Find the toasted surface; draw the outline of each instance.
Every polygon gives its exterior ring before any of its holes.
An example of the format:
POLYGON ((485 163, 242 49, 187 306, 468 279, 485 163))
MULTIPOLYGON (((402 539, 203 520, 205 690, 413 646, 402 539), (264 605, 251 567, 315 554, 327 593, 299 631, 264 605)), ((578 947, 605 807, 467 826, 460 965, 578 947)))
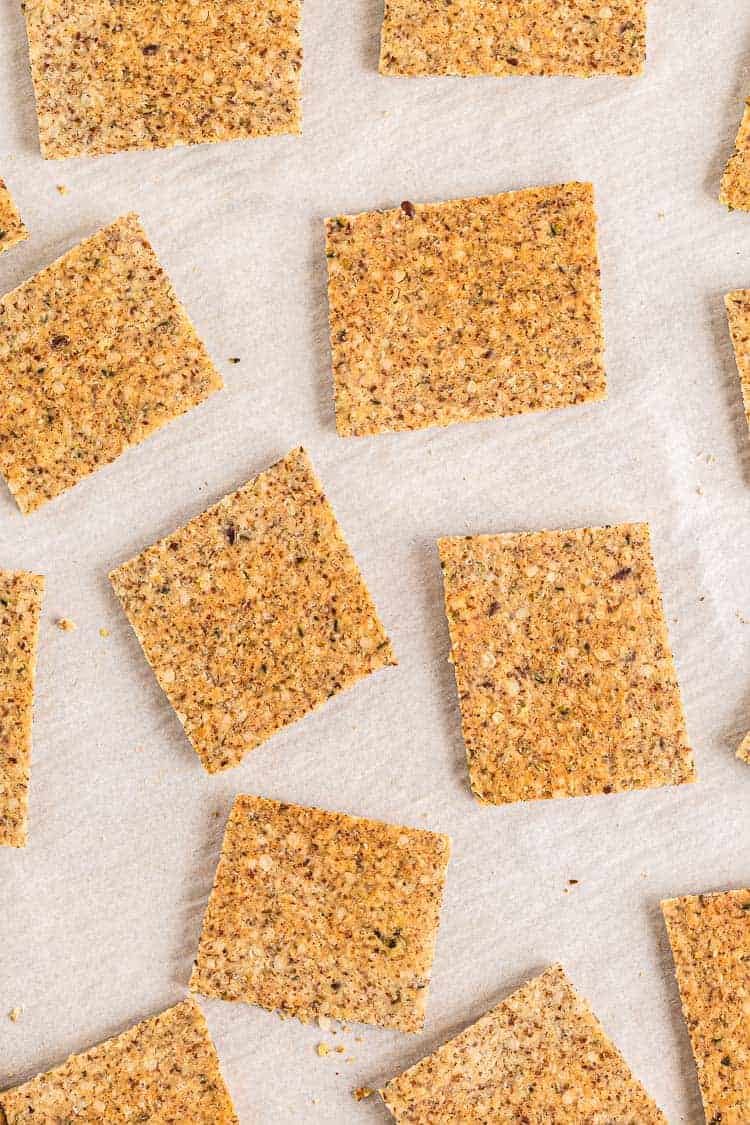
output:
POLYGON ((306 1021, 320 1015, 412 1031, 422 1028, 450 844, 448 836, 250 796, 238 796, 228 824, 190 986, 195 991, 227 1000, 244 1001, 288 1013, 306 1021))
POLYGON ((0 1114, 4 1111, 8 1125, 63 1125, 68 1122, 84 1125, 132 1125, 136 1121, 154 1125, 240 1125, 220 1071, 217 1055, 200 1008, 194 1000, 189 999, 84 1053, 72 1056, 57 1068, 0 1095, 0 1114))
POLYGON ((570 75, 584 77, 605 74, 628 76, 642 73, 646 56, 646 0, 570 0, 562 5, 558 0, 514 0, 513 5, 501 0, 459 0, 451 4, 437 4, 432 0, 386 0, 381 40, 380 73, 387 75, 496 75, 570 75))
POLYGON ((15 244, 28 238, 28 233, 21 219, 19 212, 3 179, 0 177, 0 253, 11 248, 15 244))
POLYGON ((38 635, 44 580, 41 576, 22 572, 0 571, 0 845, 23 847, 27 842, 28 798, 31 758, 32 722, 38 635))
POLYGON ((738 290, 727 295, 725 301, 733 347, 740 378, 746 418, 750 428, 750 290, 738 290))
POLYGON ((345 437, 442 425, 573 405, 604 398, 603 334, 593 189, 587 184, 573 183, 435 204, 405 204, 396 209, 327 220, 329 318, 338 432, 345 437))
POLYGON ((472 790, 482 802, 495 804, 545 798, 590 795, 693 781, 694 769, 646 524, 624 524, 611 527, 440 539, 439 545, 447 613, 472 790))
POLYGON ((726 167, 721 183, 720 194, 720 201, 731 209, 750 210, 750 101, 745 106, 744 114, 735 143, 735 147, 726 167))
POLYGON ((560 966, 553 966, 523 986, 473 1025, 392 1081, 380 1093, 399 1125, 477 1125, 530 1122, 548 1125, 666 1125, 666 1118, 641 1086, 584 1001, 576 994, 560 966))
POLYGON ((80 481, 222 387, 221 380, 158 261, 136 216, 128 214, 94 235, 0 300, 0 395, 6 407, 0 417, 0 469, 23 513, 29 513, 80 481))
POLYGON ((661 905, 672 949, 684 1015, 691 1039, 707 1122, 729 1125, 746 1125, 750 1118, 750 919, 750 888, 716 894, 690 896, 664 901, 661 905))
POLYGON ((148 659, 206 769, 212 772, 236 765, 247 752, 370 673, 396 661, 370 595, 306 453, 299 448, 252 481, 112 573, 111 581, 148 659))
POLYGON ((742 741, 737 752, 737 757, 749 763, 750 763, 750 731, 742 741))
POLYGON ((103 154, 132 149, 150 149, 300 131, 301 0, 207 0, 199 5, 189 0, 131 0, 123 5, 105 0, 88 0, 84 5, 71 0, 28 0, 24 3, 42 152, 46 158, 103 154))

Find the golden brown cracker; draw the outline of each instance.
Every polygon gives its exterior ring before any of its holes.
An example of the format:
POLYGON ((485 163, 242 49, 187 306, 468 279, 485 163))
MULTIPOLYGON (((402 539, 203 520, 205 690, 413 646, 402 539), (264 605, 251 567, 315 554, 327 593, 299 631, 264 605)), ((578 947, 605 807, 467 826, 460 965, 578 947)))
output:
POLYGON ((439 545, 452 650, 472 789, 481 802, 494 804, 557 797, 592 795, 693 781, 694 769, 646 524, 623 524, 610 527, 441 539, 439 545))
POLYGON ((18 210, 4 180, 0 177, 0 253, 28 238, 28 232, 22 221, 18 210))
POLYGON ((396 661, 366 586, 306 453, 299 448, 249 483, 112 573, 111 580, 147 657, 206 769, 213 773, 237 764, 244 754, 367 675, 396 661))
POLYGON ((723 175, 720 190, 720 201, 731 209, 750 210, 750 100, 745 107, 743 117, 733 151, 723 175))
POLYGON ((321 1015, 413 1031, 422 1028, 450 844, 448 836, 250 796, 237 797, 228 824, 190 986, 194 991, 228 1000, 248 1002, 296 1016, 304 1022, 321 1015))
POLYGON ((739 372, 746 419, 750 428, 750 290, 738 290, 728 294, 725 299, 729 325, 737 367, 739 372))
POLYGON ((742 741, 737 752, 737 757, 750 764, 750 731, 742 741))
POLYGON ((574 183, 428 205, 404 202, 399 209, 335 218, 327 221, 328 295, 337 428, 343 437, 472 421, 573 405, 603 399, 606 389, 600 283, 593 190, 589 184, 574 183))

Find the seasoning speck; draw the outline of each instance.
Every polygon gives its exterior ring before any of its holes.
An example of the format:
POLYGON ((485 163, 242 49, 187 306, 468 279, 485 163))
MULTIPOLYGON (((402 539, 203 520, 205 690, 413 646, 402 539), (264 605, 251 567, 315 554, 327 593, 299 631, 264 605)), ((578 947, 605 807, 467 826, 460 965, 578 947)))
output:
POLYGON ((361 1101, 373 1096, 374 1090, 367 1086, 357 1088, 353 1092, 353 1096, 356 1101, 361 1101))
POLYGON ((10 1021, 16 1023, 20 1019, 22 1012, 22 1007, 16 1006, 8 1013, 8 1017, 10 1021))
POLYGON ((319 1057, 325 1057, 329 1055, 330 1051, 330 1047, 326 1043, 322 1042, 316 1046, 316 1051, 319 1057))

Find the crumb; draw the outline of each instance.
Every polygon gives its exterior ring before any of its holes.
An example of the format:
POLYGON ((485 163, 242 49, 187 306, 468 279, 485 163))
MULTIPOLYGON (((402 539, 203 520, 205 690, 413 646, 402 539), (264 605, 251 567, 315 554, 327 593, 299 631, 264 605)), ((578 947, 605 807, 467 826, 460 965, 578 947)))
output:
POLYGON ((326 1043, 322 1042, 316 1046, 316 1051, 319 1057, 325 1057, 329 1055, 330 1051, 330 1047, 326 1043))
POLYGON ((8 1013, 8 1017, 10 1021, 16 1023, 20 1019, 22 1012, 22 1007, 16 1006, 8 1013))
POLYGON ((239 364, 242 360, 238 357, 229 357, 228 362, 232 364, 239 364))
POLYGON ((662 222, 665 218, 665 212, 660 210, 657 214, 657 218, 662 222))
POLYGON ((63 631, 67 632, 72 631, 76 629, 76 624, 72 620, 65 618, 59 618, 56 623, 58 627, 63 631))
POLYGON ((695 492, 696 490, 697 495, 702 496, 704 495, 704 490, 702 486, 697 486, 695 492))
POLYGON ((579 881, 580 880, 576 879, 572 878, 568 879, 568 884, 571 885, 578 885, 579 881))
POLYGON ((739 622, 744 625, 750 623, 750 621, 742 615, 742 613, 737 609, 736 615, 739 622))
POLYGON ((102 638, 106 638, 110 636, 110 631, 104 627, 99 628, 99 634, 102 638))
POLYGON ((59 184, 55 186, 57 191, 62 197, 68 194, 69 190, 64 184, 59 184))
POLYGON ((364 1042, 364 1037, 362 1036, 356 1036, 355 1038, 355 1042, 360 1043, 364 1042))
POLYGON ((368 1098, 372 1096, 374 1092, 372 1088, 365 1086, 357 1088, 353 1092, 353 1096, 357 1102, 368 1098))
POLYGON ((335 1049, 337 1053, 342 1054, 344 1053, 345 1049, 344 1045, 340 1045, 335 1048, 335 1049))

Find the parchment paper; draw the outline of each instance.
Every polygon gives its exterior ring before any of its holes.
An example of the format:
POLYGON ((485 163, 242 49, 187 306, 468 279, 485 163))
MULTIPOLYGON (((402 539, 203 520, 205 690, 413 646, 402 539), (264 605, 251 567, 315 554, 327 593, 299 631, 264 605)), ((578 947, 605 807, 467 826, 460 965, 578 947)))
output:
POLYGON ((29 848, 0 852, 0 1087, 14 1084, 181 998, 185 991, 228 809, 236 792, 256 793, 449 832, 455 839, 424 1034, 412 1037, 359 1026, 336 1037, 248 1006, 204 1004, 242 1124, 386 1122, 378 1099, 355 1103, 350 1090, 387 1081, 549 963, 560 960, 670 1121, 702 1121, 697 1085, 658 903, 662 897, 750 884, 750 769, 733 757, 750 717, 750 532, 750 448, 722 302, 726 290, 750 285, 750 216, 718 206, 718 181, 750 89, 750 12, 745 1, 651 0, 648 72, 643 79, 396 80, 377 76, 380 0, 305 0, 304 136, 46 164, 39 155, 22 17, 16 0, 0 0, 0 165, 31 232, 30 241, 0 257, 2 293, 120 214, 135 208, 226 380, 227 390, 26 520, 0 487, 0 564, 47 575, 38 676, 29 848), (550 414, 361 440, 339 440, 334 429, 327 335, 323 217, 332 214, 576 179, 592 179, 597 190, 610 390, 607 403, 550 414), (435 542, 440 534, 575 526, 649 519, 700 779, 696 787, 483 810, 473 801, 467 783, 435 542), (255 474, 298 442, 307 445, 397 648, 401 666, 371 678, 248 756, 241 767, 213 779, 205 774, 146 663, 107 582, 107 571, 255 474), (346 1055, 316 1056, 319 1041, 346 1044, 346 1055), (60 614, 78 623, 72 634, 55 628, 60 614))

